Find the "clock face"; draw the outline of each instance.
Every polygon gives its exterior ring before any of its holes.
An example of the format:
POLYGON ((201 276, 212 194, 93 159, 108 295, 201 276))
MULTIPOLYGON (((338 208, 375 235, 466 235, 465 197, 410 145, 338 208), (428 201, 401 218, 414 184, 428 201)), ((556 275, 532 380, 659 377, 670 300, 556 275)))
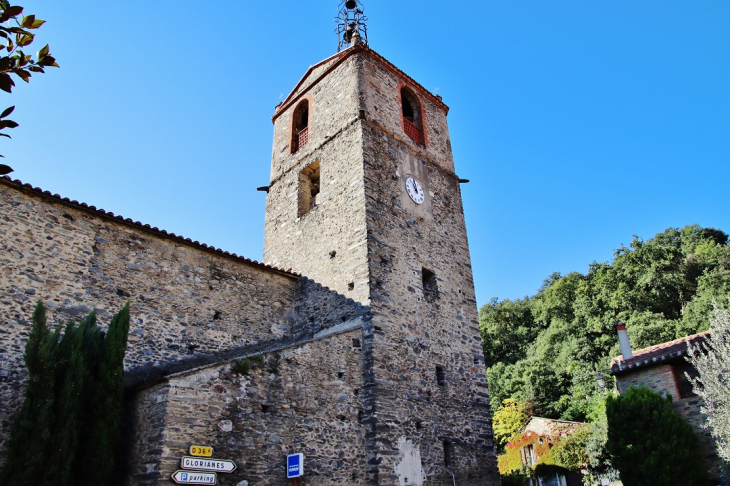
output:
POLYGON ((413 177, 407 177, 405 184, 406 190, 411 199, 418 204, 422 204, 425 200, 425 194, 420 182, 413 177))

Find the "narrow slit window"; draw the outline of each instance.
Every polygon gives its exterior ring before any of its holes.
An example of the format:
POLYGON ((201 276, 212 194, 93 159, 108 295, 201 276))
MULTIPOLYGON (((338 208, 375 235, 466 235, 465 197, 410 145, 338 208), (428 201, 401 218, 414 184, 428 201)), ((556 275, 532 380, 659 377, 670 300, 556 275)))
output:
POLYGON ((449 467, 453 466, 453 443, 447 440, 443 441, 444 459, 445 467, 449 467))
POLYGON ((422 272, 422 285, 424 297, 426 301, 430 303, 436 301, 438 298, 438 291, 437 278, 435 273, 423 267, 422 272))
POLYGON ((445 386, 446 384, 445 374, 442 366, 436 366, 436 376, 437 384, 440 386, 445 386))
POLYGON ((317 197, 320 191, 320 168, 319 161, 315 161, 301 171, 299 177, 299 215, 300 217, 310 212, 317 204, 317 197))

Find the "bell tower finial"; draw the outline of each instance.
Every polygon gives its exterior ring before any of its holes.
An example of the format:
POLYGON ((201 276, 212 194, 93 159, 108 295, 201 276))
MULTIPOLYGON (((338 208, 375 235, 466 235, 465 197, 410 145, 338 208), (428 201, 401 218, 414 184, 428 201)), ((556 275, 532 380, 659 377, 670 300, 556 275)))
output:
POLYGON ((362 2, 358 0, 344 0, 340 3, 338 16, 334 19, 337 24, 336 32, 338 39, 338 52, 350 45, 367 45, 367 27, 366 23, 368 19, 363 12, 362 2))

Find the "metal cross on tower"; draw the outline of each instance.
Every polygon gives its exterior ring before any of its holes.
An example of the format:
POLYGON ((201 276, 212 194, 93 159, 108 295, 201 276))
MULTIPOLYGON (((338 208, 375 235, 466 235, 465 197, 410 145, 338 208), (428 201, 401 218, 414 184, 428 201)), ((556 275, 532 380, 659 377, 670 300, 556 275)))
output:
POLYGON ((340 3, 338 16, 334 19, 337 24, 336 32, 338 39, 338 52, 355 42, 354 38, 359 38, 360 43, 367 45, 367 27, 366 23, 368 19, 363 12, 362 2, 356 0, 344 0, 340 3))

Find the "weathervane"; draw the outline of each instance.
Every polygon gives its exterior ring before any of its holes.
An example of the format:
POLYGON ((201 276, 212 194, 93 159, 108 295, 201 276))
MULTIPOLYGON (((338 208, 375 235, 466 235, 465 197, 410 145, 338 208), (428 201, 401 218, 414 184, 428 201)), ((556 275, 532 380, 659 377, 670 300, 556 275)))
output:
POLYGON ((338 52, 345 48, 351 44, 356 45, 360 43, 367 45, 367 27, 366 23, 368 19, 364 14, 362 8, 362 3, 357 0, 344 0, 340 3, 338 16, 334 19, 337 24, 336 32, 338 39, 338 52))

